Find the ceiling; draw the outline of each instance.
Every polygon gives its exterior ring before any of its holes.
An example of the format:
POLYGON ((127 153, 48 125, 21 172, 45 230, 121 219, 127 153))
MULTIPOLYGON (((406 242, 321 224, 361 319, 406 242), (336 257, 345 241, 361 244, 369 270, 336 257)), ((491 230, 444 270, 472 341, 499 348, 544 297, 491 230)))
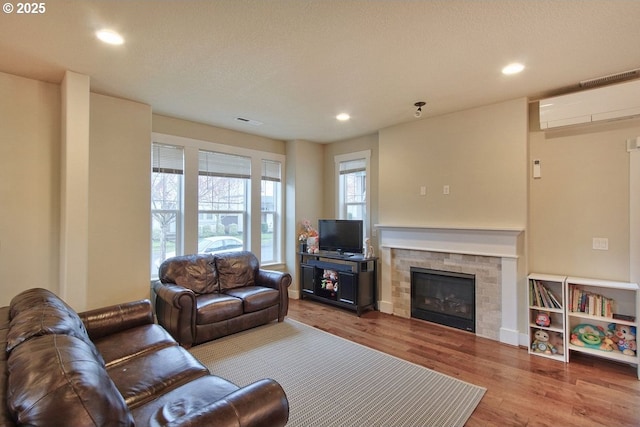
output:
POLYGON ((0 14, 0 71, 59 84, 66 69, 90 76, 91 91, 150 104, 155 113, 282 140, 304 140, 324 143, 353 138, 414 119, 415 101, 427 101, 422 118, 525 96, 534 98, 575 88, 579 81, 640 68, 640 1, 606 0, 483 0, 380 1, 370 0, 218 0, 194 1, 45 0, 44 14, 0 14), (122 46, 108 46, 97 40, 93 32, 104 27, 118 31, 126 40, 122 46), (514 60, 527 66, 522 73, 509 77, 501 74, 501 68, 514 60), (338 122, 334 117, 343 111, 352 115, 348 122, 338 122), (237 116, 264 123, 257 126, 237 121, 237 116))

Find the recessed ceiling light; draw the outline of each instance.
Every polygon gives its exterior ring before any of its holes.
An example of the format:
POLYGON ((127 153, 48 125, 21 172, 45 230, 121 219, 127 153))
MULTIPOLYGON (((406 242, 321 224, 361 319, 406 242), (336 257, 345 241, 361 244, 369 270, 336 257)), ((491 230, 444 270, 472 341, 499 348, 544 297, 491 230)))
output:
POLYGON ((517 63, 513 63, 506 66, 502 69, 502 73, 506 75, 511 75, 519 73, 525 68, 523 64, 517 63))
POLYGON ((100 30, 96 32, 96 36, 102 41, 109 44, 116 45, 121 45, 125 42, 122 36, 114 31, 110 30, 100 30))
POLYGON ((346 121, 350 119, 350 115, 346 113, 341 113, 336 116, 336 119, 340 121, 346 121))

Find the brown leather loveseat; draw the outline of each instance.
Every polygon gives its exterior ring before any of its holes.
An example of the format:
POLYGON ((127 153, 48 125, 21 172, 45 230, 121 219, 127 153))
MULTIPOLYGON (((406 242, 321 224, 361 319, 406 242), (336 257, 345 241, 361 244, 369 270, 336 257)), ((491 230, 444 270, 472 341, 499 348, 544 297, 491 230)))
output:
POLYGON ((158 321, 185 348, 244 330, 276 320, 283 322, 288 310, 288 288, 291 283, 291 275, 287 273, 264 270, 260 268, 258 259, 249 250, 212 255, 191 255, 179 256, 167 259, 159 266, 159 280, 152 284, 155 295, 155 308, 158 321))
POLYGON ((286 395, 278 383, 267 378, 242 388, 214 375, 171 337, 163 328, 154 323, 150 300, 145 300, 102 308, 78 314, 62 300, 48 290, 35 288, 23 292, 13 298, 9 307, 0 307, 0 344, 7 349, 0 353, 0 394, 3 404, 0 410, 0 425, 10 427, 25 425, 54 427, 139 426, 281 426, 287 423, 289 411, 286 395))

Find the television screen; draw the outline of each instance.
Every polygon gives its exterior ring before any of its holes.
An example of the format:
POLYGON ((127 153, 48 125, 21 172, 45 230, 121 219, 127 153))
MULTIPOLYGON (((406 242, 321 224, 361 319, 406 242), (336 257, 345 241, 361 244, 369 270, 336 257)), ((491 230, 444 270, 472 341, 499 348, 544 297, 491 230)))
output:
POLYGON ((329 251, 341 253, 363 253, 363 220, 357 220, 321 219, 318 224, 319 240, 319 249, 322 251, 329 251))

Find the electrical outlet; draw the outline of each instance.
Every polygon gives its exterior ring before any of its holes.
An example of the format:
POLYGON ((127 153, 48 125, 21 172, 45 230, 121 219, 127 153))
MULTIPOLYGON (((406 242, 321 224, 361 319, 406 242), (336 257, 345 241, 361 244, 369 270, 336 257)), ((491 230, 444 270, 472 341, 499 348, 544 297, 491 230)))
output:
POLYGON ((427 190, 426 186, 421 186, 420 189, 420 194, 421 196, 425 196, 427 194, 427 190))
POLYGON ((444 185, 443 188, 443 194, 445 195, 449 195, 450 193, 450 186, 448 185, 444 185))

